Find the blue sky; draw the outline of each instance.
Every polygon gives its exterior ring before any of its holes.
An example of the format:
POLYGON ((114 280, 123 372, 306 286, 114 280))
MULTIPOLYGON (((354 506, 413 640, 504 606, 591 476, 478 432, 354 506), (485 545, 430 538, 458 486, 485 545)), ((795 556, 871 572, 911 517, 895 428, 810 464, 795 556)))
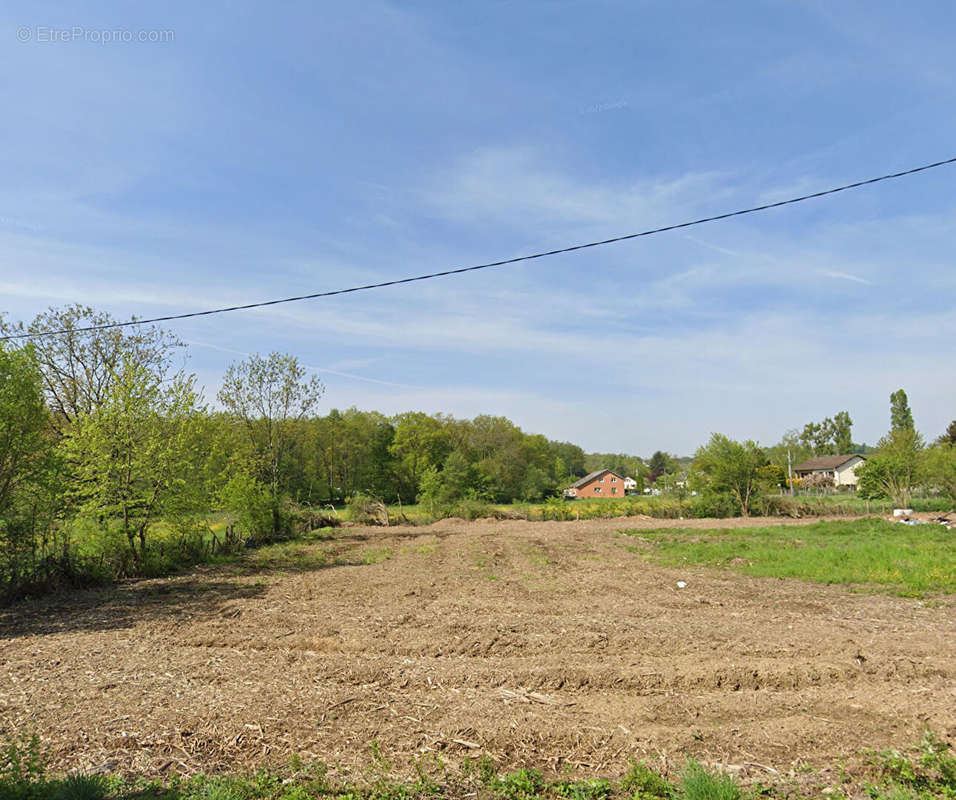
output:
MULTIPOLYGON (((0 13, 0 311, 17 320, 75 300, 120 316, 150 316, 339 288, 504 258, 749 206, 956 155, 956 7, 950 2, 898 3, 779 0, 725 4, 667 1, 491 2, 476 3, 5 3, 0 13)), ((690 453, 714 431, 774 443, 786 429, 848 409, 857 439, 872 443, 887 429, 889 392, 905 387, 920 430, 935 438, 955 415, 956 273, 953 269, 956 166, 797 206, 602 248, 448 279, 173 324, 169 327, 191 345, 189 365, 213 397, 227 364, 249 352, 288 351, 318 372, 327 386, 322 412, 331 407, 506 415, 527 430, 598 450, 690 453)))

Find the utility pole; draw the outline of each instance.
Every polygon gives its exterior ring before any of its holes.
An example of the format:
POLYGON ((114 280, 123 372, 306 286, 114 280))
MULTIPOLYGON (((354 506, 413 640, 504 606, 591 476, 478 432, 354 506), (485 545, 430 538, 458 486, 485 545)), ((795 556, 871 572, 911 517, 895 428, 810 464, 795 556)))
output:
POLYGON ((793 480, 791 464, 791 454, 789 446, 787 450, 788 464, 788 477, 789 495, 793 497, 793 480))

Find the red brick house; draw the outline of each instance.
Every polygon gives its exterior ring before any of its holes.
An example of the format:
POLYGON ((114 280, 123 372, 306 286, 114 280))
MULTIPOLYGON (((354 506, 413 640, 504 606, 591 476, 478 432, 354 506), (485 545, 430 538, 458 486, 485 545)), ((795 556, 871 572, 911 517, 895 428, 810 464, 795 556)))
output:
POLYGON ((621 497, 625 496, 624 478, 609 470, 605 469, 593 472, 577 481, 567 488, 564 493, 567 498, 621 497))

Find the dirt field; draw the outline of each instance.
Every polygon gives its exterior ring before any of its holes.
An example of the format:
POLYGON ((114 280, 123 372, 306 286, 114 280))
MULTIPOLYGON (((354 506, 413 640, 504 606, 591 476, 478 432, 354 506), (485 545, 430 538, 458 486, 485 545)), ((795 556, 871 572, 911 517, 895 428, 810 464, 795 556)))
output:
POLYGON ((299 548, 307 558, 300 568, 230 566, 17 607, 0 614, 0 725, 3 737, 37 731, 60 769, 95 767, 152 774, 234 771, 265 764, 286 764, 292 753, 329 762, 342 774, 369 765, 373 740, 402 773, 415 755, 435 753, 454 766, 465 756, 492 756, 500 770, 525 765, 592 775, 620 774, 634 756, 667 768, 691 755, 750 775, 826 765, 870 747, 913 745, 926 725, 951 742, 956 734, 956 597, 929 603, 784 580, 758 579, 702 568, 674 570, 651 566, 616 531, 625 527, 741 525, 746 521, 615 520, 556 523, 443 521, 427 528, 343 528, 330 540, 299 548))

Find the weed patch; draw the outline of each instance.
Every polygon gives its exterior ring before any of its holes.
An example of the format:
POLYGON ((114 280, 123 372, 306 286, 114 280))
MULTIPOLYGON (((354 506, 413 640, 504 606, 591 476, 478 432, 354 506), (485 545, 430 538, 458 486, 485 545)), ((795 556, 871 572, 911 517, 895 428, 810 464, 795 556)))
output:
MULTIPOLYGON (((806 786, 804 791, 791 784, 769 785, 757 784, 745 790, 733 777, 688 759, 674 784, 642 762, 635 762, 619 782, 601 777, 549 780, 537 769, 522 769, 498 775, 490 758, 462 761, 460 773, 450 774, 438 756, 415 761, 415 777, 409 781, 394 777, 391 763, 374 740, 364 778, 353 781, 331 779, 325 763, 303 764, 298 756, 290 760, 291 773, 261 771, 245 776, 194 776, 163 781, 94 775, 48 776, 37 738, 17 741, 0 751, 0 797, 4 800, 321 800, 424 800, 428 798, 481 798, 485 800, 743 800, 760 797, 794 800, 820 797, 819 787, 806 786)), ((873 800, 929 800, 933 798, 956 799, 956 759, 947 745, 928 733, 918 745, 905 753, 894 750, 871 752, 865 776, 858 780, 844 774, 845 788, 853 796, 867 797, 873 800)))
POLYGON ((938 525, 908 526, 873 519, 850 521, 822 522, 800 527, 778 526, 733 529, 685 530, 633 530, 624 532, 640 541, 642 545, 629 548, 659 563, 670 565, 697 564, 730 568, 758 577, 794 578, 822 583, 858 584, 885 587, 903 596, 922 596, 926 593, 956 593, 956 553, 952 546, 952 533, 938 525))

